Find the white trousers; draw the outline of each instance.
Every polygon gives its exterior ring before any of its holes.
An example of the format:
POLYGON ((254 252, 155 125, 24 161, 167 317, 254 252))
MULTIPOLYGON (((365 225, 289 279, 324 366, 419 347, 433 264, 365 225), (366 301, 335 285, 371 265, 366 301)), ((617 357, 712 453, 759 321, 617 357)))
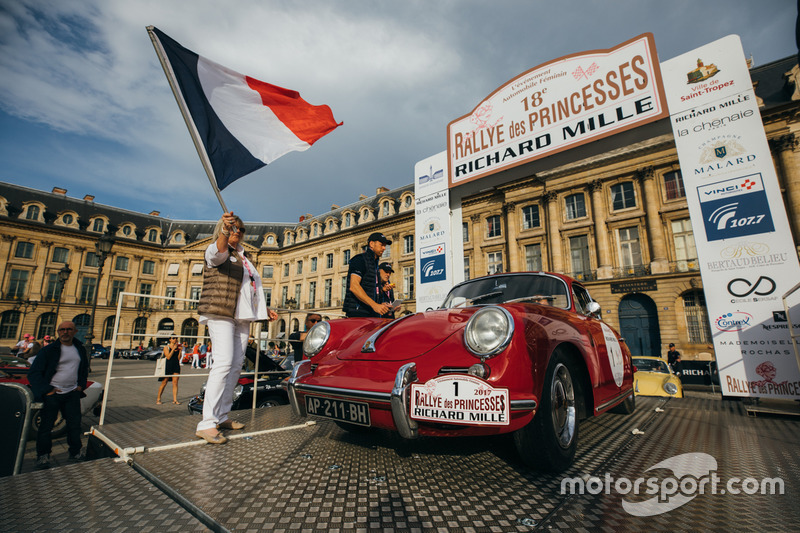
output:
POLYGON ((199 354, 194 354, 193 352, 192 357, 192 365, 191 363, 192 368, 200 368, 199 359, 199 354))
POLYGON ((209 333, 213 346, 213 365, 209 373, 204 397, 203 412, 203 418, 197 425, 197 431, 215 428, 217 425, 226 421, 233 402, 233 391, 239 380, 245 355, 245 351, 249 336, 250 322, 223 318, 209 318, 207 322, 209 333))

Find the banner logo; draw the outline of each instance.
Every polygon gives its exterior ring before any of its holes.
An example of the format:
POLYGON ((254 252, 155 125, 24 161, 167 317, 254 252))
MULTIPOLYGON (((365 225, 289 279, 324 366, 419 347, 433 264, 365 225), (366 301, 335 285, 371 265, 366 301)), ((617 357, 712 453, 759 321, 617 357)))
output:
POLYGON ((741 331, 752 325, 752 315, 745 312, 736 311, 727 313, 717 318, 715 325, 718 330, 728 332, 737 331, 741 331))
POLYGON ((743 298, 754 294, 760 296, 765 296, 773 293, 776 289, 776 285, 773 279, 767 276, 760 276, 754 284, 748 280, 743 278, 737 278, 730 281, 727 286, 727 290, 731 295, 743 298))
POLYGON ((422 284, 445 280, 446 278, 446 269, 445 244, 438 244, 420 249, 421 281, 422 284))
POLYGON ((732 179, 698 187, 698 193, 708 242, 713 241, 766 233, 774 231, 774 226, 763 181, 759 173, 745 177, 732 179))

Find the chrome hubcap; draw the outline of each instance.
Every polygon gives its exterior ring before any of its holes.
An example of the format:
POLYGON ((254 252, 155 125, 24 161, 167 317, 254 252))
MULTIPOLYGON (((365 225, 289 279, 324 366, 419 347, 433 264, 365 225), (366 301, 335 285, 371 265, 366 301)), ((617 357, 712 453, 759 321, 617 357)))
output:
POLYGON ((553 428, 559 445, 563 448, 568 448, 573 440, 577 423, 574 392, 571 376, 567 367, 559 363, 555 369, 551 386, 550 394, 553 428))

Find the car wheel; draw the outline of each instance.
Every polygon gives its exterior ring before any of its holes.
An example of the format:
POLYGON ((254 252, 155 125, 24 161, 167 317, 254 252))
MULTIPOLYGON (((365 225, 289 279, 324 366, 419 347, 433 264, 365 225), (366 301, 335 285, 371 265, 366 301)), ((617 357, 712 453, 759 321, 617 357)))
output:
POLYGON ((632 414, 635 410, 635 395, 632 391, 631 394, 621 403, 609 410, 614 413, 628 415, 632 414))
POLYGON ((275 407, 288 404, 288 400, 277 396, 272 396, 265 398, 258 401, 257 406, 259 408, 264 408, 275 407))
POLYGON ((531 422, 513 435, 518 452, 525 463, 537 469, 558 472, 565 470, 573 463, 577 447, 578 429, 577 407, 581 400, 579 391, 574 385, 570 359, 564 352, 556 351, 551 359, 545 379, 539 411, 531 422))
MULTIPOLYGON (((66 432, 66 423, 61 413, 59 412, 55 421, 50 435, 54 438, 62 437, 66 432)), ((29 432, 29 439, 36 439, 38 435, 41 422, 41 410, 35 410, 31 418, 31 424, 29 432)))

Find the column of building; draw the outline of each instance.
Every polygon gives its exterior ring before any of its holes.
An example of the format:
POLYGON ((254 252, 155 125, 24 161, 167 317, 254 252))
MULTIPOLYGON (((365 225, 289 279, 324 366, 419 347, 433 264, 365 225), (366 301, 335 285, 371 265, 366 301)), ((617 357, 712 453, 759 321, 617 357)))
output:
POLYGON ((507 265, 507 271, 511 272, 525 270, 520 264, 519 253, 519 246, 517 242, 518 229, 519 225, 517 218, 516 204, 513 202, 507 202, 502 205, 502 211, 504 215, 506 227, 506 245, 508 258, 507 265))
POLYGON ((611 255, 611 248, 608 229, 605 222, 608 216, 602 181, 595 180, 589 183, 589 188, 591 195, 591 208, 594 225, 597 258, 597 279, 608 279, 612 277, 613 273, 611 255))
POLYGON ((798 168, 796 151, 800 142, 793 133, 770 141, 771 148, 777 155, 778 178, 780 187, 784 194, 784 202, 796 249, 800 252, 800 168, 798 168))
POLYGON ((562 254, 562 246, 560 234, 560 214, 558 208, 558 194, 552 191, 544 193, 542 200, 545 204, 547 208, 547 230, 548 264, 548 270, 559 273, 564 273, 564 266, 562 254))
POLYGON ((643 240, 648 242, 650 247, 651 273, 656 274, 669 272, 669 263, 665 236, 660 214, 657 188, 653 167, 648 167, 638 171, 637 176, 642 184, 642 188, 644 197, 643 202, 645 210, 648 238, 643 240))

